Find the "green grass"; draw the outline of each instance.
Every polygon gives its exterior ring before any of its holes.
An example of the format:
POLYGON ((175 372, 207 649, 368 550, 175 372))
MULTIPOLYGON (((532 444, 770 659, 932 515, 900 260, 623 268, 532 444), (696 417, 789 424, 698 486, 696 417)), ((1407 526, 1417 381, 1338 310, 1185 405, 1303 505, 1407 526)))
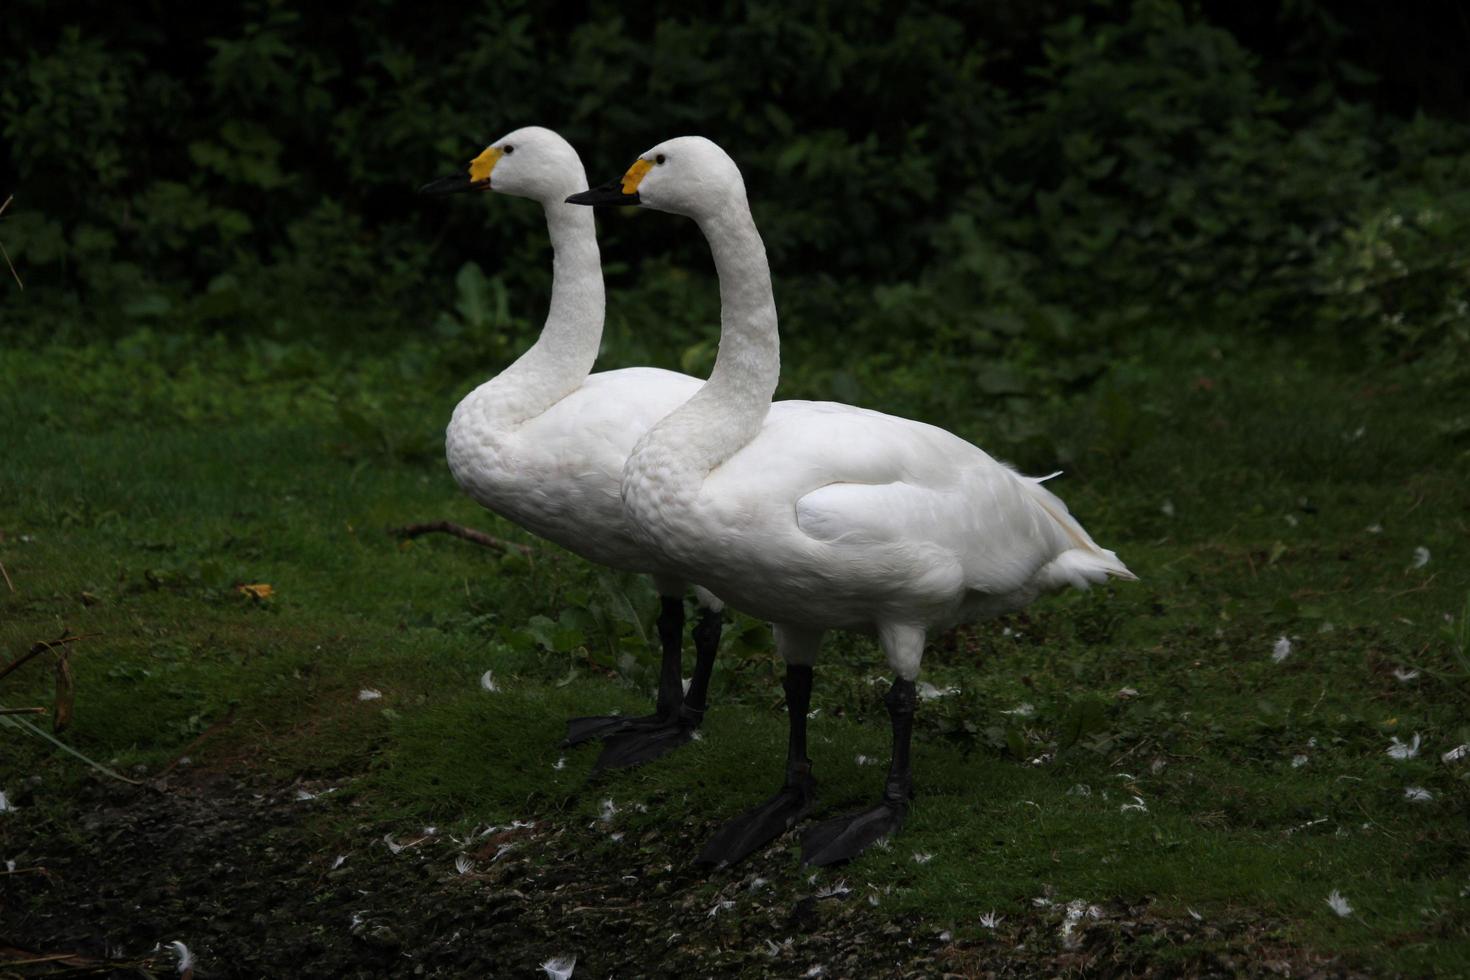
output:
MULTIPOLYGON (((881 899, 880 909, 974 936, 983 911, 1023 919, 1036 899, 1147 902, 1169 915, 1270 922, 1275 942, 1345 956, 1370 970, 1455 973, 1470 970, 1470 760, 1444 764, 1440 753, 1470 740, 1470 672, 1463 632, 1470 575, 1465 446, 1452 433, 1464 405, 1403 369, 1377 376, 1324 365, 1282 347, 1158 357, 1146 339, 1091 391, 1036 411, 1046 439, 996 447, 1031 470, 1062 460, 1068 472, 1053 485, 1095 535, 1137 571, 1142 582, 1043 600, 1022 616, 936 638, 923 679, 961 692, 922 704, 915 753, 919 796, 901 837, 836 875, 881 899), (1390 738, 1422 739, 1417 759, 1390 759, 1390 738), (1356 911, 1339 919, 1324 900, 1336 888, 1356 911), (1293 650, 1280 664, 1270 654, 1282 635, 1293 650), (1411 785, 1433 793, 1430 803, 1404 799, 1411 785)), ((387 353, 293 368, 290 357, 205 343, 162 352, 153 347, 9 350, 0 366, 0 555, 17 591, 0 591, 0 653, 9 658, 66 630, 90 635, 72 647, 77 719, 64 740, 103 763, 154 772, 187 751, 195 767, 248 768, 274 779, 339 779, 381 821, 588 820, 611 797, 621 826, 640 833, 692 817, 712 822, 769 793, 779 776, 785 728, 776 663, 761 625, 728 624, 704 738, 654 766, 588 782, 593 751, 555 748, 567 715, 643 708, 654 680, 651 590, 642 581, 593 568, 481 511, 456 489, 433 446, 468 376, 387 353), (446 517, 536 545, 532 558, 499 556, 447 537, 398 542, 387 527, 446 517), (276 594, 262 603, 237 592, 238 583, 271 583, 276 594), (483 671, 493 669, 500 692, 480 689, 483 671)), ((811 733, 824 814, 875 795, 888 752, 882 662, 869 640, 833 636, 817 677, 811 733)), ((82 766, 15 728, 1 729, 0 790, 37 771, 57 808, 82 766)), ((40 660, 0 682, 0 704, 49 703, 52 671, 40 660)), ((973 417, 936 420, 982 442, 1004 407, 977 405, 973 417)))

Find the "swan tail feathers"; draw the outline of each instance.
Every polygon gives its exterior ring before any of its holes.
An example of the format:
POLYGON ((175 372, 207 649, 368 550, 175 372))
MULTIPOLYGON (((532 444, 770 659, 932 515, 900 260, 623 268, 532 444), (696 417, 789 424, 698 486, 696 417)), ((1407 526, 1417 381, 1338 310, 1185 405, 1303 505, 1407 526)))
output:
POLYGON ((1037 572, 1036 582, 1045 592, 1070 587, 1086 590, 1093 584, 1100 584, 1111 578, 1134 580, 1138 579, 1117 557, 1114 552, 1103 549, 1094 550, 1075 548, 1064 552, 1037 572))
POLYGON ((1061 589, 1069 586, 1084 589, 1112 578, 1134 581, 1138 579, 1112 551, 1100 547, 1072 515, 1063 501, 1041 484, 1059 474, 1054 473, 1046 477, 1026 479, 1034 500, 1065 535, 1071 546, 1038 571, 1037 582, 1045 589, 1061 589))

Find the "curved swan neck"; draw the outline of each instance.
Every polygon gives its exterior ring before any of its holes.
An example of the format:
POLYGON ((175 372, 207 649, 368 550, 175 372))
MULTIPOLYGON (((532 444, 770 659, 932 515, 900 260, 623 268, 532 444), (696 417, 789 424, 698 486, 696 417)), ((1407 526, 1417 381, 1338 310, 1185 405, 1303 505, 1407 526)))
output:
POLYGON ((721 296, 721 343, 709 383, 729 389, 728 395, 769 403, 778 383, 780 369, 778 324, 767 254, 748 207, 742 202, 698 223, 709 241, 719 280, 721 296))
POLYGON ((721 305, 721 337, 717 358, 708 382, 683 406, 656 427, 651 437, 676 451, 698 470, 707 472, 725 461, 758 434, 769 409, 780 375, 778 323, 766 250, 743 198, 716 214, 697 220, 709 243, 720 283, 721 305))
POLYGON ((545 204, 547 223, 554 254, 552 292, 547 318, 537 341, 506 369, 471 393, 456 410, 456 419, 465 412, 484 419, 493 430, 507 431, 541 414, 584 383, 598 355, 605 314, 604 286, 592 209, 558 202, 545 204))
POLYGON ((592 209, 553 201, 544 206, 553 253, 553 284, 547 319, 538 340, 512 367, 534 367, 551 400, 547 407, 580 385, 592 369, 600 346, 605 310, 604 285, 592 209))

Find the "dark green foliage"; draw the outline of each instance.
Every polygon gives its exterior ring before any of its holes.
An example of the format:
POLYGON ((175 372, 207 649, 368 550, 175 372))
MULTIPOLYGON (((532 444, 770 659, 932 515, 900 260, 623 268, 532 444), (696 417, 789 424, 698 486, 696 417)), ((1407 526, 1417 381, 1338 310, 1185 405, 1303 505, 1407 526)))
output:
MULTIPOLYGON (((667 136, 698 131, 721 141, 740 161, 774 262, 796 393, 862 399, 878 376, 899 410, 946 416, 954 399, 1052 395, 1092 383, 1103 371, 1095 349, 1145 319, 1220 323, 1229 330, 1332 334, 1347 356, 1432 357, 1438 378, 1461 379, 1466 369, 1470 194, 1470 129, 1434 119, 1389 119, 1358 98, 1371 89, 1350 63, 1320 63, 1343 33, 1312 4, 1291 5, 1280 25, 1333 45, 1295 53, 1269 75, 1233 36, 1174 0, 997 6, 978 18, 969 4, 740 5, 704 21, 655 6, 487 4, 446 18, 383 2, 340 11, 270 3, 177 10, 159 3, 122 19, 32 2, 13 4, 0 26, 0 174, 18 199, 0 229, 32 288, 6 297, 8 324, 43 324, 60 308, 115 336, 165 319, 238 336, 468 335, 479 362, 509 355, 537 317, 547 275, 539 213, 526 203, 418 200, 411 192, 516 125, 550 124, 579 146, 594 182, 618 174, 634 153, 667 136), (493 295, 495 328, 463 304, 493 295)), ((614 361, 656 360, 700 371, 712 357, 714 312, 701 242, 682 223, 651 215, 608 214, 601 228, 615 295, 609 309, 614 361)), ((1029 437, 1024 413, 1005 412, 1018 443, 1029 437)))

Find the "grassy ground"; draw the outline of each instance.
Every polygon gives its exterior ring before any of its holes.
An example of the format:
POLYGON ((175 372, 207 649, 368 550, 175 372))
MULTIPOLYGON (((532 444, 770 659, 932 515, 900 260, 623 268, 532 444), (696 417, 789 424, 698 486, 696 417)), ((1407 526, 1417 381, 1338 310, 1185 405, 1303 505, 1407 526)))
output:
MULTIPOLYGON (((922 678, 949 692, 922 704, 914 757, 919 791, 909 823, 889 847, 809 881, 789 837, 764 859, 770 894, 730 888, 736 870, 686 879, 679 894, 732 920, 843 880, 867 921, 941 939, 937 963, 964 972, 1006 956, 1021 970, 1085 969, 1086 936, 1112 929, 1112 961, 1178 969, 1257 970, 1268 959, 1366 972, 1456 975, 1470 971, 1470 758, 1441 759, 1470 738, 1470 528, 1460 400, 1418 384, 1411 370, 1367 375, 1275 349, 1181 351, 1162 361, 1143 343, 1090 392, 1043 410, 1049 448, 1008 447, 1032 470, 1063 459, 1068 474, 1053 484, 1101 543, 1116 549, 1143 581, 1039 602, 1026 615, 936 638, 922 678), (1176 931, 1130 932, 1141 908, 1176 931), (1071 901, 1096 906, 1068 928, 1071 901), (1418 747, 1413 758, 1390 757, 1395 741, 1418 747), (1339 916, 1326 900, 1336 890, 1352 908, 1339 916)), ((767 794, 778 782, 786 721, 767 630, 746 619, 728 624, 703 739, 643 770, 589 779, 594 751, 556 748, 566 716, 643 708, 654 683, 653 594, 643 582, 597 570, 480 511, 458 492, 436 452, 436 434, 469 376, 427 386, 411 371, 391 400, 341 395, 392 386, 394 354, 296 370, 281 351, 203 346, 163 357, 152 347, 9 350, 0 369, 0 556, 15 591, 0 584, 0 653, 8 659, 71 630, 77 705, 65 742, 127 776, 167 774, 175 786, 224 772, 273 786, 338 787, 313 816, 322 850, 352 847, 373 865, 399 860, 377 838, 408 835, 427 822, 454 832, 519 819, 568 830, 610 882, 645 864, 683 867, 718 821, 767 794), (446 517, 534 547, 531 556, 499 555, 447 537, 398 542, 387 527, 446 517), (263 601, 236 589, 247 582, 273 586, 263 601)), ((835 638, 817 675, 811 736, 824 817, 876 795, 888 751, 881 657, 867 640, 835 638)), ((38 862, 83 820, 86 765, 15 725, 0 730, 0 786, 15 809, 0 816, 0 856, 38 862)), ((757 974, 789 933, 751 925, 719 969, 757 974)), ((53 670, 43 657, 0 682, 4 706, 49 703, 53 670)), ((940 421, 987 445, 985 415, 940 421)), ((11 892, 4 918, 15 924, 43 900, 11 892)), ((577 950, 595 974, 599 949, 577 950)))

